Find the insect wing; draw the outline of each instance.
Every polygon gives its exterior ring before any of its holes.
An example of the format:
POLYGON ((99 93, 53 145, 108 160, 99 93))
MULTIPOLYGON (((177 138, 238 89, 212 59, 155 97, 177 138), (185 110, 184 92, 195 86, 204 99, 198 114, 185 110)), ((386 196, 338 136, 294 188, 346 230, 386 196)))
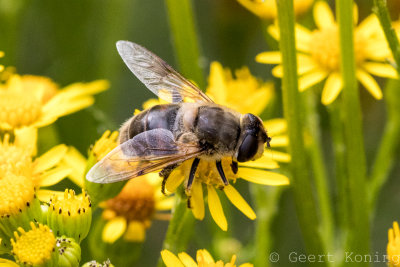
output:
POLYGON ((128 67, 143 84, 160 98, 170 103, 191 102, 208 102, 213 103, 213 101, 196 86, 185 78, 160 58, 140 45, 127 41, 118 41, 116 45, 119 53, 125 63, 128 67))
POLYGON ((202 154, 202 152, 198 146, 194 144, 186 144, 175 142, 173 135, 170 131, 163 129, 155 129, 141 133, 125 142, 114 149, 101 160, 93 166, 86 176, 87 180, 96 183, 111 183, 129 179, 159 170, 172 164, 179 163, 202 154))

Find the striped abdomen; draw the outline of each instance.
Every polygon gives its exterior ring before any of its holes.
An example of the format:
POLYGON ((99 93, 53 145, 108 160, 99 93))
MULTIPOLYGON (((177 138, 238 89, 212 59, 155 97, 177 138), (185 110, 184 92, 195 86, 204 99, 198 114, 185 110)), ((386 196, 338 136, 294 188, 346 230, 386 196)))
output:
POLYGON ((177 113, 180 107, 180 104, 167 104, 163 105, 157 105, 143 111, 136 115, 125 123, 121 128, 120 135, 120 143, 122 143, 142 132, 158 128, 162 128, 167 129, 173 132, 175 122, 177 113))

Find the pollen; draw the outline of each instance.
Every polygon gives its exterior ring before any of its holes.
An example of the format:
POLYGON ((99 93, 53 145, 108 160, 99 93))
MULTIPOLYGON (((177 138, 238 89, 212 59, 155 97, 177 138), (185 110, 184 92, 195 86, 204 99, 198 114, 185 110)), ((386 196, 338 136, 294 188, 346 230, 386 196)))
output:
POLYGON ((40 224, 37 227, 32 221, 30 224, 32 229, 26 232, 22 228, 18 228, 19 233, 14 231, 15 240, 11 238, 11 243, 13 248, 12 251, 17 260, 17 262, 35 266, 44 264, 48 262, 52 259, 52 255, 55 250, 56 240, 54 235, 48 226, 40 224))
POLYGON ((3 124, 7 125, 10 128, 17 128, 30 125, 39 119, 41 115, 41 103, 36 98, 29 94, 25 94, 12 92, 2 91, 0 94, 0 125, 3 124))
POLYGON ((6 175, 0 175, 0 194, 1 198, 0 205, 0 216, 7 216, 17 214, 18 212, 22 212, 25 208, 29 206, 35 196, 35 193, 33 181, 28 177, 21 175, 17 175, 10 173, 6 175))
MULTIPOLYGON (((29 176, 32 171, 32 159, 27 150, 17 146, 11 145, 9 142, 9 135, 5 135, 3 142, 0 141, 0 174, 4 175, 9 172, 11 172, 15 174, 29 176)), ((1 98, 0 101, 1 103, 1 98)))
POLYGON ((145 222, 152 218, 155 210, 155 200, 154 196, 156 188, 150 184, 144 177, 138 177, 131 180, 127 183, 119 194, 119 195, 114 198, 107 201, 106 204, 107 208, 113 210, 117 216, 121 216, 125 217, 129 221, 138 221, 145 222))

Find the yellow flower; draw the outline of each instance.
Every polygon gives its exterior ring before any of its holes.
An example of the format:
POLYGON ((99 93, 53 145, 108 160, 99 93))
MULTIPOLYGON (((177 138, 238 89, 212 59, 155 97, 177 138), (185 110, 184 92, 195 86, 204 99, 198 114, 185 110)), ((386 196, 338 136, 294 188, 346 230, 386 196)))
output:
MULTIPOLYGON (((299 90, 303 91, 312 86, 326 79, 321 98, 323 104, 327 105, 333 102, 342 90, 342 81, 340 71, 340 52, 338 30, 338 26, 334 19, 333 13, 327 3, 323 1, 318 1, 314 7, 314 19, 318 29, 311 31, 300 25, 296 25, 296 44, 298 55, 299 90)), ((356 64, 356 74, 357 78, 366 89, 377 99, 382 99, 382 92, 378 84, 371 75, 389 78, 397 78, 396 70, 389 64, 385 62, 390 55, 389 49, 385 40, 379 37, 381 31, 378 20, 375 15, 370 15, 355 28, 354 33, 354 45, 356 64)), ((280 52, 272 51, 274 52, 265 52, 257 55, 256 60, 261 63, 274 64, 281 64, 281 56, 280 52)), ((271 26, 268 31, 275 39, 279 40, 279 30, 277 26, 271 26)), ((282 77, 282 66, 279 65, 272 70, 273 76, 282 77)), ((357 10, 355 7, 354 11, 355 23, 357 20, 357 10)))
MULTIPOLYGON (((252 113, 258 115, 261 113, 274 97, 274 89, 272 83, 263 83, 252 76, 247 68, 243 68, 235 72, 236 76, 235 79, 229 69, 224 70, 220 63, 213 62, 210 69, 209 84, 206 93, 217 103, 231 108, 237 110, 242 113, 252 113)), ((222 230, 226 231, 228 227, 227 223, 218 194, 215 188, 223 188, 223 191, 230 201, 236 207, 249 218, 254 220, 257 215, 236 189, 232 185, 224 186, 214 162, 200 161, 196 171, 194 180, 191 191, 185 193, 190 194, 190 204, 195 218, 201 220, 205 217, 205 212, 203 196, 203 182, 206 186, 208 195, 208 206, 213 219, 222 230)), ((285 185, 289 184, 288 178, 284 175, 266 170, 279 168, 277 161, 287 162, 290 161, 290 157, 287 153, 266 149, 263 156, 259 159, 255 161, 240 163, 235 173, 233 171, 231 158, 223 158, 222 165, 227 179, 234 183, 239 178, 255 183, 266 185, 285 185)), ((286 130, 286 122, 282 119, 274 119, 264 123, 269 135, 273 137, 271 142, 271 146, 276 147, 282 147, 287 146, 288 138, 284 133, 286 130)), ((189 174, 193 160, 188 160, 175 169, 168 178, 166 182, 166 188, 168 192, 173 193, 180 184, 184 183, 185 177, 189 177, 189 174)), ((152 99, 144 103, 144 108, 148 108, 157 104, 162 104, 165 102, 152 99)))
POLYGON ((389 262, 389 266, 392 267, 396 267, 400 266, 400 233, 399 226, 397 222, 393 222, 393 228, 389 229, 388 234, 387 254, 389 262))
POLYGON ((22 146, 9 142, 9 135, 5 135, 4 140, 0 142, 0 174, 5 179, 11 175, 13 176, 24 177, 24 179, 29 179, 32 184, 32 190, 34 188, 38 189, 37 195, 41 201, 48 201, 49 197, 54 194, 54 191, 43 189, 43 187, 51 186, 57 183, 70 174, 71 169, 62 161, 68 150, 67 145, 57 145, 39 157, 33 158, 31 155, 31 148, 22 146))
MULTIPOLYGON (((268 0, 263 1, 245 0, 238 0, 238 2, 251 12, 263 19, 270 20, 275 19, 277 15, 276 1, 268 0)), ((306 13, 309 9, 312 4, 313 4, 314 0, 294 0, 294 10, 296 16, 306 13)))
MULTIPOLYGON (((197 267, 195 266, 202 267, 236 267, 236 255, 233 255, 230 262, 224 264, 224 262, 220 260, 215 262, 213 258, 210 254, 206 249, 200 249, 202 250, 197 250, 196 261, 190 256, 184 252, 179 253, 178 256, 176 256, 168 250, 162 250, 161 255, 164 262, 167 267, 197 267)), ((251 267, 254 265, 249 263, 244 263, 238 267, 251 267)))
POLYGON ((129 180, 120 193, 115 197, 100 204, 104 209, 102 216, 107 222, 102 233, 102 238, 104 242, 111 243, 122 237, 127 241, 136 242, 141 242, 145 240, 146 229, 150 227, 152 219, 170 219, 170 213, 162 213, 162 211, 168 211, 172 208, 173 202, 173 197, 168 197, 161 194, 161 181, 158 173, 152 173, 129 180))
MULTIPOLYGON (((19 132, 27 128, 30 129, 29 135, 36 135, 36 128, 42 127, 51 124, 59 118, 87 107, 93 104, 94 100, 93 95, 105 90, 109 86, 107 81, 101 80, 88 83, 75 83, 61 89, 48 78, 28 75, 22 76, 14 74, 2 85, 0 85, 0 130, 15 131, 15 135, 24 134, 19 132)), ((31 137, 32 144, 36 144, 36 139, 31 137)))
POLYGON ((26 265, 37 266, 56 266, 58 259, 58 254, 56 251, 56 238, 48 226, 40 224, 37 226, 31 221, 31 230, 27 231, 27 232, 21 228, 17 230, 21 233, 14 232, 15 239, 11 239, 11 243, 13 248, 12 251, 17 263, 26 265))

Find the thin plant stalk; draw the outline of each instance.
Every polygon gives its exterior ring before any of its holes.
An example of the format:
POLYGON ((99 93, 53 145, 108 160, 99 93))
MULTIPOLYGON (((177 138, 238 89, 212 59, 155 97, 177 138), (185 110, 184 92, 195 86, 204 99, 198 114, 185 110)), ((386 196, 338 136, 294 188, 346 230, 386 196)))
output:
MULTIPOLYGON (((346 251, 351 251, 355 254, 366 255, 369 253, 370 245, 370 231, 368 211, 367 207, 366 182, 366 161, 364 147, 364 143, 362 128, 362 119, 359 95, 358 85, 356 77, 356 69, 354 47, 353 0, 338 0, 336 3, 336 14, 339 24, 339 31, 341 63, 341 73, 343 81, 342 104, 342 110, 345 115, 343 119, 344 133, 346 149, 345 151, 347 171, 348 176, 347 178, 349 201, 349 217, 347 229, 349 233, 346 246, 346 251)), ((369 264, 363 262, 359 263, 352 263, 353 266, 365 266, 369 264)))
POLYGON ((191 3, 191 0, 165 0, 169 21, 170 30, 172 35, 174 50, 180 72, 187 78, 191 79, 201 87, 199 88, 204 88, 205 82, 203 71, 200 66, 200 54, 198 37, 195 26, 195 20, 191 3))
POLYGON ((389 176, 390 171, 394 165, 395 153, 400 144, 400 107, 397 100, 400 99, 400 80, 389 80, 387 87, 386 85, 385 95, 387 114, 387 120, 379 147, 377 155, 374 161, 368 188, 369 188, 369 200, 372 211, 374 211, 379 193, 389 176))
POLYGON ((389 12, 388 11, 387 4, 387 0, 374 0, 374 5, 373 10, 374 12, 377 16, 379 20, 389 46, 397 66, 396 67, 398 73, 400 76, 400 43, 395 31, 392 26, 389 12))
POLYGON ((306 120, 306 125, 305 129, 306 137, 306 147, 308 151, 311 163, 317 194, 321 219, 322 237, 325 243, 326 248, 330 248, 333 243, 333 221, 332 208, 328 186, 328 178, 325 165, 322 145, 321 140, 321 134, 319 124, 319 115, 317 109, 317 102, 315 94, 312 90, 303 93, 305 102, 304 108, 306 120))
MULTIPOLYGON (((306 153, 303 138, 303 113, 299 98, 297 70, 297 63, 295 43, 295 26, 293 0, 277 0, 278 18, 281 39, 280 42, 280 48, 282 55, 283 74, 282 85, 284 116, 288 124, 289 148, 292 158, 290 166, 292 174, 292 178, 291 183, 294 195, 298 218, 308 253, 313 254, 325 254, 325 249, 319 231, 320 224, 317 214, 316 202, 313 196, 312 187, 306 159, 306 153)), ((327 262, 318 262, 318 266, 326 266, 327 262)))

